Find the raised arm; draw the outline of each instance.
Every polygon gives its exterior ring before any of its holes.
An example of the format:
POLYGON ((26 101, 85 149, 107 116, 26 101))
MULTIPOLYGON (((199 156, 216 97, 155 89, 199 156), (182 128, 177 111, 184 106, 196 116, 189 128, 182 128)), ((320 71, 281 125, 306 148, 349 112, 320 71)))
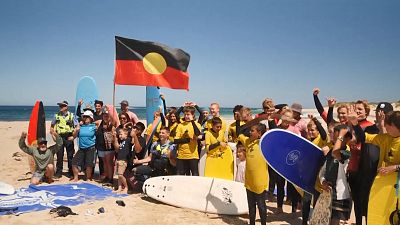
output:
POLYGON ((30 155, 34 154, 33 153, 31 149, 27 146, 25 142, 27 135, 27 133, 26 132, 22 132, 21 135, 20 139, 19 140, 19 148, 26 153, 30 155))
POLYGON ((326 123, 327 121, 327 113, 325 112, 323 107, 318 97, 319 92, 320 94, 320 89, 318 88, 314 88, 313 91, 313 97, 315 105, 316 108, 320 115, 323 119, 326 123))

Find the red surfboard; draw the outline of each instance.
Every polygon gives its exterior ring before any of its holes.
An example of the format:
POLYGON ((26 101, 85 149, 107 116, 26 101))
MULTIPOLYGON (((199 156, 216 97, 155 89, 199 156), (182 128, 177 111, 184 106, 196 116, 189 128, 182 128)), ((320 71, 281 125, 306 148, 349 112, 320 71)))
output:
POLYGON ((31 145, 35 143, 39 137, 43 137, 44 138, 46 137, 45 120, 45 115, 43 105, 44 104, 40 101, 36 101, 36 102, 32 110, 29 122, 28 131, 28 144, 31 145))

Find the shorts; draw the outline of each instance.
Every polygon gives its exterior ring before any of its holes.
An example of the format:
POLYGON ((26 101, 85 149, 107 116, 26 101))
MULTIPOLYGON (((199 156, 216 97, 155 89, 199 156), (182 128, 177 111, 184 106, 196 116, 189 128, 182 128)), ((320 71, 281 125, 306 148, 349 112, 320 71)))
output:
POLYGON ((85 165, 87 167, 94 167, 95 153, 95 148, 94 146, 92 147, 83 149, 79 149, 74 156, 72 160, 72 165, 75 166, 81 166, 85 165))
POLYGON ((98 150, 98 157, 101 157, 102 158, 106 156, 107 155, 114 153, 114 151, 112 150, 105 150, 107 151, 103 150, 98 150))
POLYGON ((123 175, 127 167, 127 162, 123 160, 118 160, 117 163, 117 175, 123 175))

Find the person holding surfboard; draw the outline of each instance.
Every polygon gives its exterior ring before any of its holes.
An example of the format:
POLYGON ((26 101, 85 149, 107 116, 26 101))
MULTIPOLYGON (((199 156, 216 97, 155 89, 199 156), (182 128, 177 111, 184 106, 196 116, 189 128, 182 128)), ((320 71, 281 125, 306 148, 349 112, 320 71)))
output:
POLYGON ((63 166, 64 148, 67 154, 68 170, 68 176, 71 177, 73 176, 72 163, 72 159, 74 156, 75 151, 74 146, 74 138, 72 134, 75 127, 79 124, 74 114, 68 111, 68 101, 64 101, 57 103, 60 109, 60 110, 54 117, 51 123, 50 131, 55 132, 61 136, 63 140, 63 147, 57 153, 57 158, 55 178, 60 178, 62 175, 63 166))
POLYGON ((54 168, 54 155, 63 147, 63 142, 62 138, 58 134, 53 131, 51 131, 52 136, 56 143, 56 144, 47 148, 47 142, 45 138, 39 137, 37 141, 38 145, 37 147, 28 147, 25 142, 27 136, 27 132, 22 132, 19 142, 19 146, 21 150, 30 155, 32 155, 35 162, 35 171, 30 181, 30 183, 35 185, 39 184, 44 181, 51 183, 53 182, 54 168))
POLYGON ((72 181, 77 183, 78 179, 79 170, 78 166, 84 166, 87 168, 82 168, 86 173, 86 179, 92 180, 92 175, 94 164, 95 158, 94 160, 95 155, 96 133, 97 127, 94 121, 93 114, 89 109, 83 113, 82 117, 83 121, 83 124, 79 126, 79 125, 74 129, 73 136, 74 138, 78 137, 79 139, 78 141, 79 149, 74 156, 72 161, 73 177, 72 181))
POLYGON ((332 202, 331 225, 336 225, 340 224, 340 221, 346 221, 349 219, 351 210, 351 203, 350 188, 347 180, 346 171, 350 156, 350 152, 347 146, 353 137, 349 126, 342 124, 340 124, 334 127, 333 147, 331 151, 329 151, 326 157, 326 161, 320 171, 319 176, 324 191, 332 191, 332 202))

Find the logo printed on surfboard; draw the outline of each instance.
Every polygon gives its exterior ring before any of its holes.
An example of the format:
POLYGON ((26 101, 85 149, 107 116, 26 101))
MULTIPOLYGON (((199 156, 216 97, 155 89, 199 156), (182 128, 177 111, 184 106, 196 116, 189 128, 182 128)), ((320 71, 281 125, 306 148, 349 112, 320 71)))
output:
POLYGON ((291 150, 293 151, 290 151, 286 157, 286 164, 291 166, 292 165, 296 164, 296 163, 300 157, 300 151, 296 150, 291 150))
POLYGON ((232 192, 227 188, 223 187, 222 191, 223 201, 226 204, 231 204, 232 202, 231 197, 232 199, 232 192))

